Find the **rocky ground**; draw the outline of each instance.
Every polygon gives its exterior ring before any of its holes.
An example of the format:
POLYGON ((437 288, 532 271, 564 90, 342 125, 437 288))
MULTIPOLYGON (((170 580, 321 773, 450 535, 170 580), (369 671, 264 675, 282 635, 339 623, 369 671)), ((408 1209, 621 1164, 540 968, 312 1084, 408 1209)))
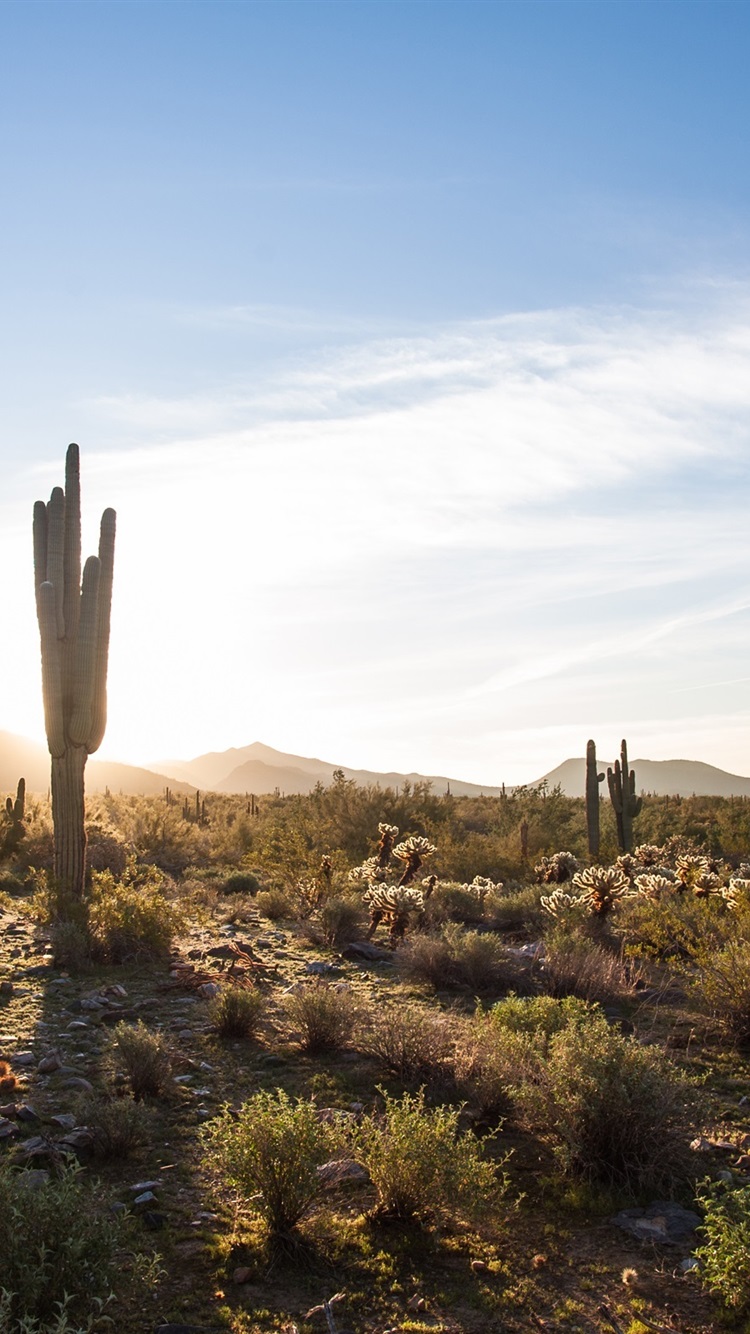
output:
MULTIPOLYGON (((514 1148, 514 1181, 526 1196, 489 1235, 373 1228, 364 1222, 362 1182, 331 1177, 331 1210, 309 1224, 310 1257, 259 1262, 257 1250, 234 1233, 232 1203, 205 1178, 197 1132, 225 1103, 238 1104, 254 1090, 278 1086, 356 1115, 380 1081, 376 1066, 354 1049, 323 1058, 306 1057, 278 1021, 278 1004, 285 990, 315 975, 330 977, 372 1003, 401 989, 387 951, 378 948, 373 959, 344 956, 314 944, 298 925, 268 923, 250 909, 240 925, 203 917, 185 935, 169 963, 97 967, 74 975, 56 968, 47 942, 21 904, 0 914, 0 1062, 0 1151, 33 1171, 50 1172, 63 1157, 72 1156, 100 1179, 105 1207, 132 1215, 134 1245, 158 1257, 160 1276, 147 1293, 124 1286, 116 1306, 115 1327, 123 1331, 234 1329, 238 1334, 351 1329, 376 1334, 399 1331, 618 1331, 636 1334, 652 1329, 705 1334, 716 1326, 715 1308, 702 1291, 695 1269, 696 1215, 660 1202, 625 1212, 591 1193, 565 1191, 553 1182, 547 1150, 508 1129, 503 1146, 514 1148), (123 1089, 110 1034, 120 1020, 141 1021, 169 1036, 175 1055, 169 1095, 153 1102, 150 1140, 124 1161, 98 1161, 84 1113, 87 1095, 123 1089), (235 974, 258 978, 269 998, 269 1017, 258 1042, 220 1042, 212 1030, 208 1004, 216 989, 224 985, 238 943, 253 959, 235 962, 235 974), (343 1289, 344 1297, 328 1311, 321 1304, 343 1289)), ((721 1075, 722 1120, 696 1129, 695 1149, 712 1168, 743 1174, 748 1085, 742 1068, 721 1075)))

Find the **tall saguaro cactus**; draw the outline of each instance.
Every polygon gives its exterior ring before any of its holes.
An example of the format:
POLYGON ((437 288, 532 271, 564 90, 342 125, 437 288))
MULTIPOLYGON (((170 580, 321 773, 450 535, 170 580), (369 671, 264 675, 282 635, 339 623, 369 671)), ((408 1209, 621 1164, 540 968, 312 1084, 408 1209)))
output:
POLYGON ((599 783, 603 782, 605 775, 597 772, 596 746, 594 740, 588 740, 586 754, 586 781, 585 794, 586 814, 589 852, 592 858, 598 858, 600 847, 600 819, 599 796, 599 783))
POLYGON ((611 800, 615 811, 619 846, 623 853, 632 851, 632 821, 640 812, 642 805, 642 798, 635 795, 635 771, 628 768, 627 742, 623 739, 621 746, 621 759, 615 762, 614 769, 607 768, 607 779, 611 800))
POLYGON ((84 771, 88 755, 99 749, 106 727, 106 690, 116 513, 107 508, 102 515, 98 556, 88 557, 81 577, 81 527, 79 453, 77 444, 70 444, 66 457, 65 489, 54 487, 49 503, 35 503, 33 528, 36 599, 41 641, 42 677, 46 731, 51 760, 51 781, 56 881, 62 890, 79 896, 83 894, 85 872, 84 771))

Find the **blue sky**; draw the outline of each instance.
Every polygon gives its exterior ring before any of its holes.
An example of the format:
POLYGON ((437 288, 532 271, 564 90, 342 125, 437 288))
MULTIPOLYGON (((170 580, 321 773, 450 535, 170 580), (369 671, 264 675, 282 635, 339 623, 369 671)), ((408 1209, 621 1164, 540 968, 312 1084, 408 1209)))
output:
MULTIPOLYGON (((110 728, 102 751, 132 761, 263 741, 355 765, 443 772, 487 782, 531 780, 596 736, 605 755, 627 729, 632 755, 695 757, 749 772, 747 513, 750 320, 750 158, 748 153, 750 8, 745 2, 509 3, 86 3, 25 1, 0 7, 0 141, 2 145, 0 555, 6 570, 28 565, 30 504, 58 481, 67 440, 80 441, 90 527, 106 503, 120 511, 112 652, 110 728)), ((27 585, 19 579, 5 601, 16 650, 0 664, 1 727, 39 736, 38 651, 27 585)))

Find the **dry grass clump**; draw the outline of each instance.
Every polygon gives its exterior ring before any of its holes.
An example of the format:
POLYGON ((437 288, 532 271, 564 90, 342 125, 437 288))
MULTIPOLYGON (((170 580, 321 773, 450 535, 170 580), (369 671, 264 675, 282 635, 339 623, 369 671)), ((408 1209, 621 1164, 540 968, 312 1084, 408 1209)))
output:
POLYGON ((127 1073, 134 1099, 139 1101, 146 1097, 158 1097, 168 1090, 172 1076, 173 1054, 168 1041, 160 1034, 150 1030, 140 1021, 135 1025, 124 1022, 119 1023, 112 1031, 112 1040, 117 1059, 127 1073))
POLYGON ((344 897, 331 897, 320 908, 320 925, 323 941, 330 946, 345 944, 360 937, 363 929, 363 910, 360 898, 344 897))
POLYGON ((360 1050, 376 1059, 385 1070, 407 1084, 444 1082, 452 1080, 452 1059, 454 1044, 454 1025, 450 1018, 424 1009, 413 1003, 387 1005, 371 1010, 358 1042, 360 1050))
POLYGON ((533 885, 504 892, 501 896, 491 895, 485 907, 485 917, 487 922, 493 929, 515 935, 528 935, 537 940, 541 935, 546 917, 541 905, 541 894, 539 886, 533 885))
POLYGON ((78 1120, 93 1132, 93 1147, 96 1158, 108 1161, 119 1161, 130 1157, 135 1150, 149 1143, 153 1139, 154 1130, 152 1113, 144 1104, 128 1097, 105 1097, 87 1094, 78 1104, 78 1120))
POLYGON ((599 943, 580 937, 557 932, 547 942, 545 955, 540 972, 542 987, 553 997, 577 997, 586 1001, 613 1005, 632 995, 647 982, 644 968, 637 961, 625 958, 621 950, 612 950, 599 943))
POLYGON ((301 1048, 311 1053, 340 1050, 350 1041, 359 1019, 360 1009, 354 997, 348 988, 321 980, 315 980, 304 984, 283 998, 283 1011, 296 1031, 301 1048))
POLYGON ((739 1047, 746 1047, 750 1042, 750 941, 743 939, 729 940, 722 948, 700 947, 692 955, 699 974, 691 979, 692 990, 700 1006, 708 1009, 732 1042, 739 1047))
POLYGON ((262 916, 272 921, 289 919, 293 914, 292 904, 286 894, 281 889, 271 889, 258 892, 255 898, 255 905, 262 916))
POLYGON ((234 986, 229 986, 210 1002, 208 1008, 209 1018, 217 1035, 223 1039, 238 1039, 251 1040, 256 1036, 260 1022, 266 1010, 266 1001, 262 993, 254 988, 250 989, 234 986))
POLYGON ((439 935, 418 935, 411 938, 398 952, 397 963, 402 974, 411 981, 428 983, 436 988, 450 988, 465 989, 474 993, 491 992, 500 993, 523 985, 523 973, 518 963, 495 934, 467 930, 456 923, 443 928, 439 935))

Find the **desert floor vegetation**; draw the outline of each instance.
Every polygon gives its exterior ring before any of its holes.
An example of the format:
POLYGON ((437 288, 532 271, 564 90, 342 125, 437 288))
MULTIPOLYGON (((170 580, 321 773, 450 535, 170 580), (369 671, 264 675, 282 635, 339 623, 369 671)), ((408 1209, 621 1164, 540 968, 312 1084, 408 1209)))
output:
POLYGON ((599 861, 588 858, 583 804, 551 791, 472 799, 437 796, 422 785, 392 793, 343 781, 304 797, 246 799, 206 794, 198 821, 167 800, 108 796, 89 801, 90 870, 84 900, 72 905, 54 891, 50 814, 43 799, 29 796, 25 829, 0 866, 0 1227, 0 1330, 15 1334, 115 1327, 126 1334, 172 1325, 247 1334, 323 1334, 327 1327, 359 1334, 504 1331, 676 1331, 699 1334, 747 1321, 750 1052, 750 802, 644 799, 633 854, 620 855, 610 808, 603 804, 599 861), (694 1220, 675 1242, 662 1228, 675 1208, 694 1220))

